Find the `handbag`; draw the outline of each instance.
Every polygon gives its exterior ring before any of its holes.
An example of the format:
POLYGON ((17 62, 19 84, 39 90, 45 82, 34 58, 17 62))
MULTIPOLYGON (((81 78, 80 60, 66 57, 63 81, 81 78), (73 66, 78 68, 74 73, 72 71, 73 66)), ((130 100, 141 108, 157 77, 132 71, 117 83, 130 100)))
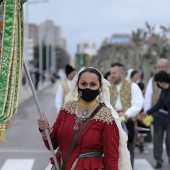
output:
POLYGON ((66 165, 71 154, 78 139, 78 138, 83 130, 89 122, 96 114, 104 105, 105 104, 100 103, 99 105, 92 113, 88 118, 82 125, 78 130, 76 134, 75 134, 70 146, 70 147, 63 162, 63 164, 61 170, 65 170, 66 165))

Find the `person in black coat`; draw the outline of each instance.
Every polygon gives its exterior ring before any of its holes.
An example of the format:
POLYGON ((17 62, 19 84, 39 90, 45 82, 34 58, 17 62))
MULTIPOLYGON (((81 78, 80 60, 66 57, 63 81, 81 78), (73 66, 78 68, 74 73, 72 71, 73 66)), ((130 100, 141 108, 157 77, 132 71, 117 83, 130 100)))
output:
POLYGON ((40 78, 40 74, 38 70, 38 69, 34 72, 35 78, 35 90, 38 90, 38 86, 40 78))
MULTIPOLYGON (((157 73, 154 78, 154 81, 156 81, 157 85, 161 90, 161 92, 158 100, 156 104, 151 107, 151 109, 147 110, 146 116, 147 115, 151 115, 155 113, 157 111, 163 108, 167 111, 162 112, 162 115, 161 115, 164 121, 167 135, 166 142, 167 154, 169 158, 169 162, 170 164, 170 77, 168 73, 164 71, 161 71, 157 73)), ((158 167, 157 165, 157 169, 162 168, 162 164, 161 163, 158 167)), ((170 165, 169 164, 169 169, 170 169, 170 165)))

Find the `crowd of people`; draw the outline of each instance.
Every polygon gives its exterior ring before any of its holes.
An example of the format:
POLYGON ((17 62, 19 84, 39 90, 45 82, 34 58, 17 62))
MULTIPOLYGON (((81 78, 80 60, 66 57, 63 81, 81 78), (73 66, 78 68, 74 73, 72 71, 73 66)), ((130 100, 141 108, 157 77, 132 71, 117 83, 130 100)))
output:
MULTIPOLYGON (((96 68, 89 67, 78 70, 69 65, 65 66, 66 80, 61 80, 57 86, 56 93, 55 104, 57 113, 56 120, 52 126, 49 125, 47 117, 41 118, 37 121, 45 145, 49 150, 49 145, 45 133, 45 129, 48 129, 52 144, 56 152, 56 156, 59 166, 63 170, 84 170, 132 170, 134 167, 134 161, 135 155, 134 150, 137 145, 141 153, 145 152, 144 144, 146 136, 151 135, 151 125, 153 125, 153 155, 156 162, 155 169, 161 169, 163 165, 163 158, 162 158, 164 138, 164 134, 166 134, 166 147, 168 158, 170 154, 170 107, 169 103, 170 97, 170 76, 168 72, 169 66, 167 59, 159 59, 156 64, 157 70, 146 85, 140 80, 140 74, 138 70, 132 69, 127 71, 124 65, 120 63, 113 63, 107 72, 97 70, 96 68)), ((54 161, 51 157, 51 161, 47 169, 55 169, 54 161)))

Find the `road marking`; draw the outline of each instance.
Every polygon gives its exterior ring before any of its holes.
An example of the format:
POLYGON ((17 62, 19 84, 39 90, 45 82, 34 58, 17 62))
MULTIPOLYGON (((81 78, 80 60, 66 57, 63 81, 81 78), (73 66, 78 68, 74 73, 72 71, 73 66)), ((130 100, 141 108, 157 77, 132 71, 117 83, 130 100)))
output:
MULTIPOLYGON (((7 159, 3 165, 1 169, 2 170, 24 170, 22 169, 27 170, 32 170, 34 162, 34 159, 7 159)), ((154 170, 147 160, 143 159, 135 159, 134 168, 134 170, 154 170)))
POLYGON ((134 170, 154 170, 150 164, 146 159, 135 159, 134 166, 134 170))
POLYGON ((34 163, 34 159, 8 159, 8 161, 7 159, 1 169, 2 170, 32 170, 32 168, 34 163))
POLYGON ((45 150, 33 150, 19 149, 2 149, 1 148, 0 153, 24 153, 22 152, 29 153, 48 153, 51 151, 45 150))

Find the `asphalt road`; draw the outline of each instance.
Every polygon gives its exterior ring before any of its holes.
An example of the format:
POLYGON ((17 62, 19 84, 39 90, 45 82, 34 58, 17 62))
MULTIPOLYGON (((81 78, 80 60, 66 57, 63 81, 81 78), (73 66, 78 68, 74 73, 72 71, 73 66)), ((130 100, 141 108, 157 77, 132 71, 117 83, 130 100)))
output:
MULTIPOLYGON (((10 126, 6 133, 6 142, 0 142, 0 170, 44 170, 47 166, 49 162, 49 157, 51 157, 51 152, 46 149, 39 133, 37 124, 37 120, 39 116, 33 97, 31 97, 19 105, 17 114, 12 118, 10 126)), ((49 120, 50 124, 52 124, 56 118, 56 113, 54 104, 55 94, 51 93, 53 92, 51 87, 39 92, 37 94, 42 111, 45 113, 49 120)), ((154 170, 153 166, 156 165, 152 155, 152 143, 150 143, 145 146, 149 153, 147 154, 143 154, 139 153, 138 149, 135 150, 136 155, 135 164, 135 170, 154 170)), ((164 161, 164 165, 162 170, 168 170, 168 160, 164 149, 164 155, 163 153, 164 161)))
MULTIPOLYGON (((6 142, 1 142, 0 145, 0 166, 1 170, 15 170, 15 166, 14 164, 18 164, 17 161, 18 160, 20 165, 16 168, 16 170, 27 170, 27 168, 26 167, 22 168, 24 169, 20 168, 26 165, 29 167, 28 170, 42 170, 48 165, 49 161, 49 157, 51 156, 51 152, 47 150, 44 146, 44 144, 41 138, 41 134, 39 133, 37 124, 37 120, 39 116, 35 103, 33 96, 27 100, 23 102, 19 105, 17 114, 13 117, 11 121, 10 126, 6 133, 6 142), (5 168, 9 163, 13 165, 12 169, 8 168, 8 169, 5 168), (14 158, 16 162, 12 162, 14 158)), ((51 122, 51 125, 56 118, 56 115, 54 103, 54 96, 51 92, 51 88, 46 88, 44 91, 38 92, 37 96, 42 110, 47 116, 49 120, 50 124, 51 122)))

